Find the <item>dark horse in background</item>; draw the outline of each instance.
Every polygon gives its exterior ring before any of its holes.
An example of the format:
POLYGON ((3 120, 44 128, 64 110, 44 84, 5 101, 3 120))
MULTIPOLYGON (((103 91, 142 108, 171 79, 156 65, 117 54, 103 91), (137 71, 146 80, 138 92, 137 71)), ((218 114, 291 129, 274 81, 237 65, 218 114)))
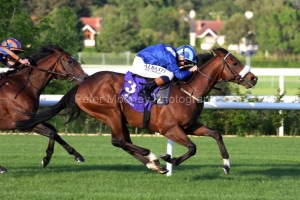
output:
MULTIPOLYGON (((10 130, 17 129, 16 125, 16 121, 28 119, 33 114, 37 113, 39 106, 39 98, 44 89, 53 78, 57 78, 64 79, 78 83, 82 82, 87 76, 87 75, 73 56, 58 46, 50 45, 41 47, 40 51, 32 54, 29 58, 31 65, 28 66, 20 65, 16 68, 5 73, 1 74, 0 85, 0 130, 10 130)), ((46 152, 46 157, 42 159, 44 167, 49 163, 54 150, 54 143, 56 141, 65 148, 68 153, 74 155, 77 161, 84 161, 83 157, 72 147, 65 142, 57 133, 56 129, 48 123, 44 122, 40 122, 33 127, 34 132, 44 136, 49 137, 49 143, 46 152)), ((7 171, 4 167, 1 167, 1 174, 7 171)))
MULTIPOLYGON (((198 69, 189 81, 171 85, 171 91, 170 98, 176 99, 180 98, 180 101, 172 101, 167 105, 154 105, 151 110, 149 129, 156 132, 181 145, 187 147, 188 151, 180 157, 172 157, 168 154, 160 155, 163 160, 176 166, 195 154, 196 152, 196 146, 187 135, 204 136, 209 136, 215 139, 218 145, 223 162, 222 168, 227 175, 230 170, 229 156, 220 133, 198 122, 199 117, 204 106, 204 100, 216 83, 223 81, 236 83, 242 85, 247 88, 253 87, 257 82, 257 77, 250 71, 250 66, 245 66, 234 56, 226 50, 222 48, 214 48, 212 52, 198 55, 198 69)), ((81 110, 95 118, 105 123, 110 127, 113 145, 121 148, 148 167, 149 169, 156 170, 161 174, 167 173, 169 171, 161 166, 157 157, 148 149, 133 144, 126 124, 136 127, 143 128, 143 113, 136 112, 128 104, 123 101, 119 94, 124 82, 124 74, 104 71, 96 73, 91 76, 68 92, 58 103, 28 120, 18 122, 17 127, 21 129, 31 129, 41 122, 48 120, 67 107, 67 112, 71 115, 70 119, 81 110)))

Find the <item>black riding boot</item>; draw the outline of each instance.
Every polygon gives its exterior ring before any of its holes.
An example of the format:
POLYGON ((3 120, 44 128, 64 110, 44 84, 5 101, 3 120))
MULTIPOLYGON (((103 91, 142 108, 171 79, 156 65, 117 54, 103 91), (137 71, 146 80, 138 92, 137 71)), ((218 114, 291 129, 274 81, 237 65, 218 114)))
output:
POLYGON ((151 96, 151 94, 156 87, 158 86, 156 82, 154 81, 151 82, 147 84, 146 85, 139 93, 139 96, 141 96, 146 100, 152 102, 154 102, 155 99, 151 96))

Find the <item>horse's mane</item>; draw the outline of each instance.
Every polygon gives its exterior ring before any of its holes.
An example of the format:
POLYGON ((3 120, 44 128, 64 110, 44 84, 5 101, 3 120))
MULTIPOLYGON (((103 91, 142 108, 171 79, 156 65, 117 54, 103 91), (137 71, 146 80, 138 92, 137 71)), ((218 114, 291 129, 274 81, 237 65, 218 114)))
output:
MULTIPOLYGON (((38 62, 39 61, 44 58, 48 56, 53 54, 54 53, 53 49, 56 49, 60 51, 64 51, 61 47, 54 45, 47 45, 40 47, 40 50, 34 53, 28 57, 29 60, 31 65, 36 66, 38 62)), ((13 74, 17 71, 21 71, 20 70, 28 67, 23 65, 24 66, 19 67, 17 67, 21 65, 18 62, 16 65, 12 67, 12 70, 9 70, 4 74, 8 75, 13 74)))
POLYGON ((217 48, 213 48, 214 51, 219 51, 225 54, 229 53, 228 52, 226 49, 219 47, 217 48))
POLYGON ((202 67, 203 65, 214 57, 214 55, 212 52, 210 53, 197 54, 197 64, 198 68, 202 67))
POLYGON ((226 54, 229 52, 226 49, 219 47, 215 48, 213 48, 213 50, 209 53, 197 54, 197 64, 198 68, 202 67, 203 65, 214 57, 214 55, 213 51, 219 51, 226 54))
POLYGON ((63 50, 61 47, 53 45, 44 45, 46 46, 42 46, 39 51, 34 53, 30 56, 28 58, 31 64, 32 65, 36 66, 39 60, 40 60, 54 53, 53 49, 56 49, 60 51, 64 51, 63 50))

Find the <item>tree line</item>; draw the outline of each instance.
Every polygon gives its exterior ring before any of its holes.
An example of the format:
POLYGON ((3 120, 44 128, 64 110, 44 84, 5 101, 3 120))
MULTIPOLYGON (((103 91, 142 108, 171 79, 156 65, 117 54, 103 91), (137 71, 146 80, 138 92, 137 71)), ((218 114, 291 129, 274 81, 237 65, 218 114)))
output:
MULTIPOLYGON (((105 52, 120 52, 127 51, 136 52, 149 45, 157 43, 166 43, 176 47, 189 42, 189 11, 193 8, 196 12, 195 19, 208 20, 215 20, 217 16, 226 22, 221 34, 225 35, 227 44, 238 44, 243 37, 250 31, 255 33, 254 42, 259 45, 261 51, 283 57, 287 54, 296 54, 300 53, 299 41, 300 15, 299 10, 300 2, 296 0, 241 0, 237 1, 227 0, 142 0, 138 1, 134 0, 23 0, 0 0, 2 8, 0 38, 13 37, 18 38, 22 44, 31 44, 27 48, 29 52, 46 43, 60 44, 64 48, 72 52, 82 51, 83 45, 83 34, 81 30, 82 26, 79 19, 83 17, 100 16, 103 20, 101 33, 97 38, 97 44, 96 51, 105 52), (245 16, 245 10, 250 10, 255 14, 248 21, 245 16), (36 20, 32 21, 31 16, 35 16, 36 20)), ((200 51, 199 45, 195 48, 200 51)))

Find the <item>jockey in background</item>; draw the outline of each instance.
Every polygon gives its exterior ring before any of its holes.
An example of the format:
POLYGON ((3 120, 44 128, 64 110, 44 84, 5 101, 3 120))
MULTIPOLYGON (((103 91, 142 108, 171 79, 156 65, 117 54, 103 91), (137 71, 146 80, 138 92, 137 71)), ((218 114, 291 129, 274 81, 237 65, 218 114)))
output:
POLYGON ((139 93, 139 96, 141 96, 145 99, 152 102, 155 100, 151 95, 151 94, 155 88, 164 84, 168 83, 175 77, 180 80, 183 80, 189 77, 191 73, 197 70, 197 56, 194 48, 188 45, 184 45, 176 49, 174 47, 163 44, 159 44, 147 47, 138 53, 135 58, 133 62, 133 66, 132 73, 139 75, 146 78, 153 78, 154 80, 146 85, 139 93))
MULTIPOLYGON (((21 45, 16 39, 12 38, 7 38, 1 43, 0 48, 0 62, 9 67, 9 68, 14 67, 15 64, 19 62, 20 63, 26 65, 30 65, 30 61, 29 63, 28 59, 21 59, 17 54, 24 51, 21 49, 21 45)), ((8 171, 7 169, 1 166, 0 167, 0 174, 5 173, 8 171)))
POLYGON ((30 65, 30 63, 28 59, 22 59, 17 55, 22 52, 24 51, 21 49, 21 45, 16 39, 12 38, 7 38, 1 43, 0 48, 0 62, 7 66, 11 68, 12 67, 18 62, 25 65, 30 65))

